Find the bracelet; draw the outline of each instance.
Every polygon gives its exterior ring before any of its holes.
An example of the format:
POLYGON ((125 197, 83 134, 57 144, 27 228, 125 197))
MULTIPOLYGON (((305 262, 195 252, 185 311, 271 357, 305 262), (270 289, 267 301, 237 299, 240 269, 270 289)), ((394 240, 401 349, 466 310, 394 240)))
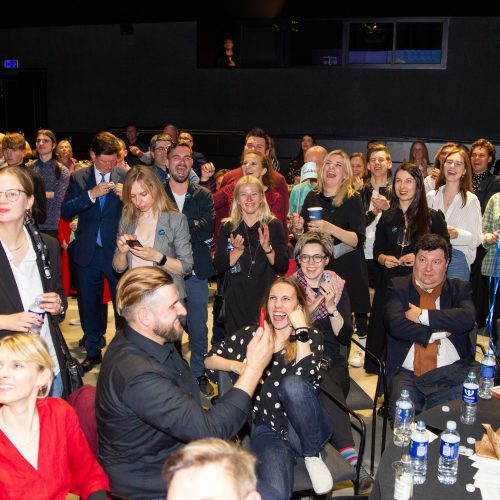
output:
POLYGON ((273 248, 271 244, 270 246, 269 249, 270 247, 269 251, 265 251, 264 249, 264 253, 267 255, 271 254, 273 252, 273 248))

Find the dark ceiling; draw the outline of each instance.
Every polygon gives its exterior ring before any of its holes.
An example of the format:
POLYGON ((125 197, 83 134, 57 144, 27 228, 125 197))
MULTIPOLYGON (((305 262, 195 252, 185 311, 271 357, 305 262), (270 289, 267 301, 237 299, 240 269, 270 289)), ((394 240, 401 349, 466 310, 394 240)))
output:
POLYGON ((421 0, 417 2, 390 2, 382 0, 372 0, 368 3, 352 1, 312 0, 206 0, 200 3, 194 0, 153 2, 143 2, 95 0, 88 0, 76 2, 57 0, 46 2, 19 1, 11 0, 2 9, 0 16, 0 27, 68 25, 189 21, 211 18, 221 19, 258 18, 294 18, 357 17, 432 16, 473 15, 478 13, 491 11, 491 7, 484 11, 476 1, 473 12, 457 5, 458 2, 421 0))

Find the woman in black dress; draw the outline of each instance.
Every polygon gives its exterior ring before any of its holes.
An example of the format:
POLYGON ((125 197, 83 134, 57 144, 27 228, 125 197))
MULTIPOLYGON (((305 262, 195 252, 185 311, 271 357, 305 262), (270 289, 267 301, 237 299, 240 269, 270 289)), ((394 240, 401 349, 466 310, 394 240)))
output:
POLYGON ((255 323, 259 316, 259 310, 266 291, 278 274, 283 274, 287 271, 289 262, 283 226, 277 218, 271 214, 266 199, 263 185, 260 180, 252 176, 244 176, 237 182, 234 192, 230 218, 224 219, 219 231, 218 244, 214 260, 214 265, 219 273, 226 273, 224 294, 226 311, 225 332, 226 337, 246 325, 255 323))
MULTIPOLYGON (((394 177, 392 190, 398 201, 397 206, 389 209, 383 213, 377 225, 373 250, 374 259, 382 270, 379 285, 375 291, 371 313, 366 348, 382 360, 385 353, 387 335, 383 321, 385 297, 385 290, 391 278, 411 274, 415 259, 414 246, 419 237, 427 233, 433 233, 441 235, 449 241, 447 226, 443 213, 428 208, 422 174, 416 165, 409 163, 404 163, 399 168, 394 177)), ((376 373, 375 365, 365 358, 365 371, 372 373, 376 373)))
POLYGON ((296 215, 292 216, 292 228, 296 237, 303 233, 305 229, 317 231, 331 235, 334 241, 334 258, 328 263, 328 269, 333 271, 346 281, 346 285, 351 304, 352 311, 358 313, 368 313, 370 309, 369 293, 367 271, 363 250, 365 238, 365 216, 359 193, 352 187, 352 170, 348 154, 341 150, 334 150, 326 156, 318 178, 318 185, 306 196, 300 216, 296 215), (310 220, 308 210, 312 207, 322 207, 322 220, 310 220))

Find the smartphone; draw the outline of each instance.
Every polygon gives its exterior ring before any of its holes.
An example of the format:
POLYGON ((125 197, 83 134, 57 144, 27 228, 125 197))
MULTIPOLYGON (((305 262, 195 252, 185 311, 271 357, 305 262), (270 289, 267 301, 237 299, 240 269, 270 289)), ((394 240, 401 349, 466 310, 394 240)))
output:
POLYGON ((260 327, 264 328, 265 312, 263 307, 260 308, 259 325, 260 327))
POLYGON ((323 273, 320 280, 322 282, 331 282, 331 278, 330 277, 327 273, 323 273))
POLYGON ((143 245, 137 240, 126 240, 126 242, 131 248, 138 247, 143 247, 143 245))

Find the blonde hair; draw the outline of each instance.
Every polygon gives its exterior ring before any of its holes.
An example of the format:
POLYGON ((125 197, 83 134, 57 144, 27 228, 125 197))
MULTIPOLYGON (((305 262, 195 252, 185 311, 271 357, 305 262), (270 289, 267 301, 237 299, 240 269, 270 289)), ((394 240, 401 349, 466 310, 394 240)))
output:
POLYGON ((45 386, 40 388, 39 397, 43 398, 48 396, 53 379, 53 374, 55 366, 54 362, 50 356, 46 342, 40 336, 23 333, 16 333, 0 339, 0 349, 4 349, 21 360, 35 363, 38 367, 39 371, 49 370, 50 374, 49 383, 45 386))
POLYGON ((123 204, 122 219, 127 229, 137 222, 140 212, 131 201, 131 188, 135 181, 139 183, 153 196, 153 212, 157 215, 163 212, 174 211, 178 211, 177 207, 168 197, 160 181, 154 172, 149 166, 141 165, 137 165, 128 172, 123 183, 122 194, 122 200, 123 204))
POLYGON ((211 464, 216 464, 221 466, 232 478, 238 494, 238 499, 242 500, 250 493, 256 490, 257 483, 257 479, 255 471, 256 457, 248 451, 244 450, 235 444, 216 438, 205 438, 190 443, 173 453, 167 460, 163 468, 163 477, 169 485, 177 471, 194 467, 200 467, 211 464))
POLYGON ((345 198, 349 198, 355 195, 356 191, 353 186, 353 175, 349 155, 343 150, 338 149, 328 153, 324 160, 324 161, 318 176, 318 185, 312 190, 321 194, 324 190, 325 185, 323 177, 325 165, 329 158, 335 155, 341 156, 343 161, 343 179, 332 201, 333 206, 337 207, 341 206, 345 198))
POLYGON ((233 232, 239 226, 243 218, 243 213, 240 205, 238 201, 239 194, 241 189, 244 184, 250 184, 257 186, 261 199, 258 211, 258 221, 267 223, 276 217, 270 211, 265 195, 264 186, 260 180, 252 176, 242 176, 237 183, 234 190, 231 210, 230 217, 223 219, 223 222, 230 222, 233 232))

